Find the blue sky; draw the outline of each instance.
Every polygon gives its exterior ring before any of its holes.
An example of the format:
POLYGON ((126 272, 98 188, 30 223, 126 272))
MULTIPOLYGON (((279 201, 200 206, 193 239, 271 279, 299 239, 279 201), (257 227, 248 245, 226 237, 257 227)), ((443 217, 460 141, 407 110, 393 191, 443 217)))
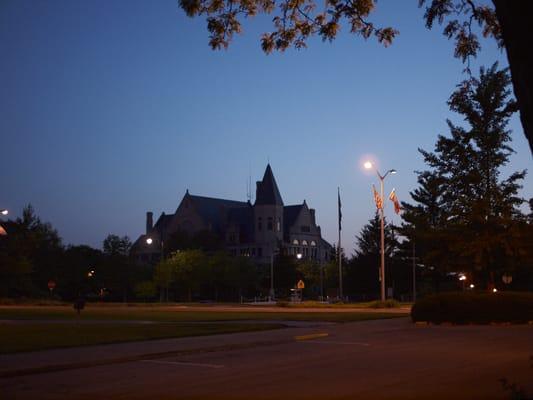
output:
MULTIPOLYGON (((453 57, 453 46, 438 29, 427 31, 416 1, 379 0, 373 19, 378 24, 395 26, 401 33, 390 48, 342 32, 332 44, 313 39, 306 50, 267 55, 260 50, 259 35, 271 29, 268 16, 244 22, 244 31, 226 51, 211 51, 204 19, 188 19, 174 1, 43 1, 4 0, 0 5, 0 132, 2 139, 0 207, 8 208, 15 217, 26 203, 32 203, 41 219, 53 223, 66 243, 99 246, 107 234, 129 235, 134 241, 144 228, 146 211, 173 212, 187 189, 193 194, 241 200, 246 200, 246 183, 250 174, 255 187, 270 159, 285 205, 306 202, 317 211, 317 219, 327 240, 336 243, 336 192, 340 185, 343 205, 343 243, 352 250, 355 236, 375 212, 370 189, 376 177, 362 170, 361 163, 368 154, 378 160, 381 170, 396 168, 399 173, 386 180, 386 192, 395 187, 400 200, 409 200, 409 192, 417 186, 414 171, 425 168, 417 148, 432 149, 438 134, 447 134, 446 117, 459 122, 445 105, 456 84, 465 78, 461 62, 453 57)), ((531 167, 532 159, 517 116, 510 125, 516 153, 504 173, 531 167)), ((472 69, 498 61, 507 66, 506 58, 491 41, 483 41, 483 49, 472 69)), ((533 178, 529 175, 524 183, 524 197, 533 197, 533 178)), ((388 203, 387 213, 395 223, 400 221, 388 203)))

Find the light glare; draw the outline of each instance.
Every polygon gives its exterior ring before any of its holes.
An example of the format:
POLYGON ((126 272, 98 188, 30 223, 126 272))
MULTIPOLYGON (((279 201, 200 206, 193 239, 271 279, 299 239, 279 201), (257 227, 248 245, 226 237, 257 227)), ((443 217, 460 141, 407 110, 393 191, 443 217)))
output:
POLYGON ((370 161, 366 161, 364 164, 364 168, 367 169, 371 169, 373 165, 372 164, 370 161))

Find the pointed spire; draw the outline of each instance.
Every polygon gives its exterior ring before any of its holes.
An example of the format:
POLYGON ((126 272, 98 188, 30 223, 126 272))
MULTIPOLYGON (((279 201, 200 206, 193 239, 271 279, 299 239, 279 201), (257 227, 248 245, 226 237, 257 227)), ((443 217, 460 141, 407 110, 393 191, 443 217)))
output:
POLYGON ((262 181, 257 183, 256 201, 255 202, 256 205, 283 205, 283 201, 280 194, 279 190, 272 171, 270 164, 267 165, 262 181))

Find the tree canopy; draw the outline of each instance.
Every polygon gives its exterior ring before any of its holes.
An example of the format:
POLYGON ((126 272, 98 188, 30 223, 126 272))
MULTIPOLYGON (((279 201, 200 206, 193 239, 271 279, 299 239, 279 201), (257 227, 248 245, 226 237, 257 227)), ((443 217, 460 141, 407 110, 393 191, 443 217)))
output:
POLYGON ((512 153, 510 132, 507 127, 510 118, 516 110, 516 104, 509 91, 510 79, 508 69, 499 70, 495 63, 490 69, 481 68, 478 78, 472 77, 462 82, 448 100, 449 109, 463 117, 467 127, 457 125, 448 120, 449 136, 439 135, 433 152, 419 149, 429 170, 418 172, 419 187, 410 193, 416 204, 404 203, 404 219, 407 223, 402 228, 403 233, 416 242, 425 263, 443 272, 452 271, 468 272, 484 281, 494 281, 494 274, 499 274, 523 264, 525 260, 521 255, 528 254, 524 247, 528 240, 524 233, 526 217, 519 208, 525 200, 517 194, 527 171, 515 171, 505 178, 501 178, 501 168, 507 164, 512 153))

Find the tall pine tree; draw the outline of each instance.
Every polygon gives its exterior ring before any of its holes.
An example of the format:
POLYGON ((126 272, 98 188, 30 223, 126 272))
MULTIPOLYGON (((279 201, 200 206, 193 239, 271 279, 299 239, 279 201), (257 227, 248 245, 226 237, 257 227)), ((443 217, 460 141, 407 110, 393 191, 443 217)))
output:
POLYGON ((519 261, 516 256, 523 241, 522 230, 517 228, 525 218, 518 207, 525 201, 517 195, 526 171, 515 172, 505 179, 501 179, 501 168, 507 164, 513 151, 509 144, 511 140, 507 127, 510 118, 516 110, 516 103, 510 96, 510 77, 507 69, 499 70, 495 63, 490 69, 481 68, 479 78, 472 77, 461 83, 448 101, 449 108, 463 117, 465 123, 462 127, 449 121, 450 137, 439 135, 433 153, 419 149, 429 169, 418 173, 419 188, 411 193, 415 205, 405 204, 403 233, 416 243, 424 262, 443 272, 452 271, 466 272, 479 281, 493 283, 495 276, 515 267, 519 261))

